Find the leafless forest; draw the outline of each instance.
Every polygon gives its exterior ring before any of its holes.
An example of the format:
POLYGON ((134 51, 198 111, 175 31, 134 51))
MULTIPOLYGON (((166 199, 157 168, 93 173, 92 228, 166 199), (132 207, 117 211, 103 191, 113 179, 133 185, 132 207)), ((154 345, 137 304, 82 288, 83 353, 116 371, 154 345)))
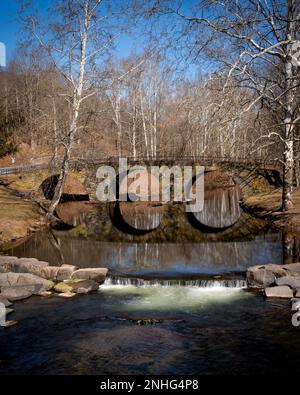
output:
POLYGON ((297 179, 297 167, 299 151, 299 87, 300 69, 298 59, 300 0, 187 1, 151 0, 145 1, 57 0, 47 17, 32 13, 32 7, 20 2, 20 16, 24 25, 15 57, 0 74, 1 97, 0 102, 0 155, 11 153, 23 142, 33 149, 40 147, 54 159, 61 161, 61 181, 67 172, 70 158, 99 158, 115 156, 128 156, 136 158, 181 157, 211 157, 215 158, 277 160, 284 167, 283 209, 292 207, 292 189, 297 179), (130 56, 123 57, 117 52, 118 41, 128 37, 133 44, 130 56))

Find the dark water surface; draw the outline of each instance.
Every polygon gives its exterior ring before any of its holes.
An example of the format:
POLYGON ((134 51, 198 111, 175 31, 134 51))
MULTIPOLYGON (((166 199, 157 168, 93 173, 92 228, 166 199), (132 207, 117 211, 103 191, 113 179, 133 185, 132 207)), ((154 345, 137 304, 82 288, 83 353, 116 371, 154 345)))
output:
POLYGON ((62 300, 58 298, 41 299, 35 298, 15 304, 14 319, 20 320, 19 325, 6 330, 0 329, 0 373, 45 374, 144 374, 216 373, 233 374, 294 373, 300 371, 300 330, 292 327, 290 320, 290 307, 288 301, 266 301, 263 297, 241 290, 219 289, 203 290, 187 288, 183 293, 182 287, 147 289, 138 290, 133 287, 108 287, 96 294, 80 296, 70 300, 62 300), (139 326, 131 320, 151 317, 165 320, 158 324, 139 326))

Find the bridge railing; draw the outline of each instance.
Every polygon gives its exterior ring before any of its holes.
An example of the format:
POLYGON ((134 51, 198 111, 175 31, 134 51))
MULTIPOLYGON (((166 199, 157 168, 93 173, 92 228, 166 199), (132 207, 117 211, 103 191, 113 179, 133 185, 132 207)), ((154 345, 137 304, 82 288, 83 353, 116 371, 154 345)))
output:
MULTIPOLYGON (((282 165, 279 160, 273 159, 260 159, 238 158, 234 159, 227 157, 216 157, 212 158, 203 156, 166 156, 162 157, 156 156, 140 157, 136 158, 128 156, 127 160, 129 164, 155 164, 159 165, 166 164, 191 164, 196 163, 200 165, 226 164, 236 166, 241 166, 258 167, 262 168, 271 167, 275 169, 282 168, 282 165)), ((47 163, 30 164, 22 166, 6 167, 0 168, 0 175, 5 175, 31 171, 35 170, 52 169, 59 169, 60 160, 58 159, 55 161, 51 161, 47 163)), ((70 168, 81 168, 85 166, 95 166, 105 164, 117 165, 119 162, 119 157, 113 156, 115 157, 105 157, 89 159, 73 158, 70 163, 70 168)))
POLYGON ((43 163, 41 164, 33 164, 21 166, 7 167, 0 168, 0 175, 5 175, 24 172, 35 170, 38 170, 47 169, 50 167, 49 163, 43 163))
MULTIPOLYGON (((270 166, 277 167, 277 168, 282 166, 279 160, 275 159, 257 159, 241 158, 217 157, 193 156, 165 156, 161 157, 159 156, 137 157, 127 157, 128 163, 135 164, 144 163, 148 164, 165 163, 170 163, 177 164, 187 163, 191 162, 205 165, 210 164, 218 164, 222 163, 226 164, 230 164, 256 166, 265 167, 270 166)), ((87 159, 74 159, 72 163, 82 164, 86 164, 95 165, 104 163, 117 164, 119 163, 119 157, 112 157, 99 158, 87 159)))

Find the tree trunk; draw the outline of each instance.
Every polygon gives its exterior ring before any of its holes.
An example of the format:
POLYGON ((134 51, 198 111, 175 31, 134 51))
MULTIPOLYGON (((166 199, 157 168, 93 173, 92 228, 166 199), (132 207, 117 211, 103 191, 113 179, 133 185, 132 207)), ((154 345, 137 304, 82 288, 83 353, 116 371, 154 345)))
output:
POLYGON ((53 96, 52 100, 53 112, 53 125, 54 143, 54 159, 56 163, 58 156, 58 144, 57 127, 57 111, 56 106, 55 99, 53 96))
POLYGON ((285 110, 283 124, 284 124, 283 129, 284 151, 283 156, 284 161, 283 178, 282 207, 282 211, 286 211, 293 208, 293 186, 294 164, 294 136, 293 113, 293 104, 296 99, 294 96, 294 91, 292 55, 292 42, 295 32, 295 28, 292 16, 294 12, 294 0, 289 0, 288 21, 288 32, 287 37, 290 42, 287 46, 287 57, 284 63, 285 77, 285 110))
POLYGON ((54 214, 55 210, 61 199, 62 193, 63 195, 63 190, 64 182, 69 170, 70 155, 70 151, 71 147, 65 147, 64 157, 62 163, 57 185, 56 185, 53 198, 52 197, 51 203, 48 210, 47 216, 50 218, 54 216, 54 214))
POLYGON ((286 211, 293 208, 293 179, 294 169, 293 146, 293 142, 294 141, 290 140, 285 142, 284 147, 284 155, 283 176, 283 180, 282 203, 282 211, 286 211))
POLYGON ((56 208, 60 201, 63 191, 64 182, 69 170, 70 160, 70 155, 74 140, 78 130, 78 122, 79 112, 82 100, 85 74, 86 56, 86 49, 88 38, 89 22, 92 14, 88 11, 89 1, 86 1, 84 9, 84 29, 81 34, 81 39, 80 43, 81 53, 78 82, 74 87, 73 94, 73 102, 71 112, 71 121, 68 134, 66 139, 64 157, 61 166, 60 174, 50 206, 47 215, 49 218, 53 217, 56 208))

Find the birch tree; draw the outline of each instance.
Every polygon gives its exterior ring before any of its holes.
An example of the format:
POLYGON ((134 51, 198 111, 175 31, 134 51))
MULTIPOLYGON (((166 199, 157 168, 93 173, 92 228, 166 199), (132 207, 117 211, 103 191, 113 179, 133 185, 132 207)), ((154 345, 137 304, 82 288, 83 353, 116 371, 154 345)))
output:
POLYGON ((83 102, 96 93, 92 78, 97 60, 112 46, 114 35, 108 26, 109 12, 105 7, 104 0, 57 0, 50 16, 50 22, 44 27, 40 19, 30 16, 26 19, 33 35, 63 79, 65 88, 60 94, 67 100, 69 107, 69 122, 66 134, 62 142, 64 151, 58 181, 53 198, 48 210, 48 216, 53 217, 55 209, 59 202, 62 194, 64 181, 69 171, 71 152, 80 130, 79 121, 83 102))

